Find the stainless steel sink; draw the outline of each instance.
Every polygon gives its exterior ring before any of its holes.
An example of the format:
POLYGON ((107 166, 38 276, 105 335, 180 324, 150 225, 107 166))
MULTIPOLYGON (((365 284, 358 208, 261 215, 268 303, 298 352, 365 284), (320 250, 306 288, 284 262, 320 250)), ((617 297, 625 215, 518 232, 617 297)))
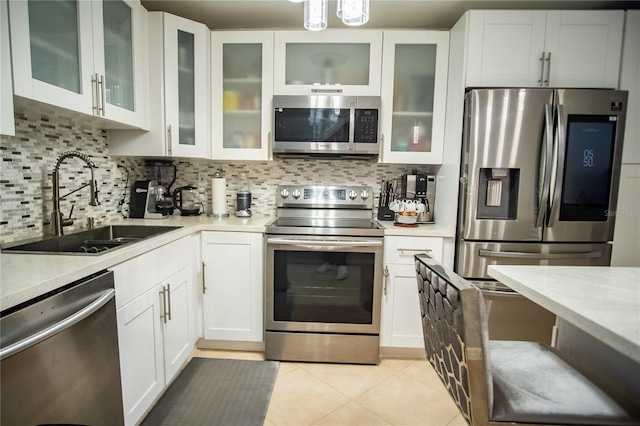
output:
POLYGON ((113 225, 86 230, 71 234, 23 243, 8 244, 2 247, 2 251, 8 253, 37 254, 99 255, 125 245, 181 228, 180 226, 153 226, 131 225, 113 225))

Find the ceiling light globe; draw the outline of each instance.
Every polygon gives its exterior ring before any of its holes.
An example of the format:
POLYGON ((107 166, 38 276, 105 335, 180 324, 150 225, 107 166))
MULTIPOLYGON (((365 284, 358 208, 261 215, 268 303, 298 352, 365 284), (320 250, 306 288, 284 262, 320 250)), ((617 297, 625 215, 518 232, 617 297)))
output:
POLYGON ((304 28, 308 30, 315 31, 324 30, 327 26, 327 0, 306 0, 304 11, 304 28))
POLYGON ((342 22, 347 25, 354 26, 362 25, 368 22, 369 18, 369 0, 338 0, 342 3, 341 16, 342 22))

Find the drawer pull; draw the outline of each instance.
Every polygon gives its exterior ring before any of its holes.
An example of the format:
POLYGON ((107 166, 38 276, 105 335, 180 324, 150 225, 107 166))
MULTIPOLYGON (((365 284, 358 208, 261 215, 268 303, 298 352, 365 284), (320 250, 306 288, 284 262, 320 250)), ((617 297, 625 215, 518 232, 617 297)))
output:
POLYGON ((408 255, 411 255, 413 253, 429 253, 433 251, 430 249, 416 249, 402 248, 398 248, 397 250, 402 256, 406 256, 405 252, 409 252, 410 254, 408 255))

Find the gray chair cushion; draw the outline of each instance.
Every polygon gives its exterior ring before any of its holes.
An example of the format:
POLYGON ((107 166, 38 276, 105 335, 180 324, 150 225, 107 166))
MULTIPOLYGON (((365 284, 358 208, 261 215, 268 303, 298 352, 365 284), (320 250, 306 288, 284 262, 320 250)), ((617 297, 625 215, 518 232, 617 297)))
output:
POLYGON ((551 423, 605 425, 621 425, 638 424, 638 420, 630 419, 627 413, 613 400, 562 359, 559 353, 548 346, 532 342, 510 341, 490 341, 490 358, 494 389, 493 412, 493 420, 530 423, 551 423))

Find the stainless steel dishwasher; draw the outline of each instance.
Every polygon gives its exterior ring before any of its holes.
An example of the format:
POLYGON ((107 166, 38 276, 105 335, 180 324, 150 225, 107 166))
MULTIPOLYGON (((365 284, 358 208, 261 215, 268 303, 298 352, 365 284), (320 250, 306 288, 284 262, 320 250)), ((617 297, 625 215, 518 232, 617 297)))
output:
POLYGON ((36 299, 0 313, 0 384, 1 390, 0 425, 77 424, 97 426, 122 425, 124 422, 118 348, 113 273, 104 271, 36 299))

